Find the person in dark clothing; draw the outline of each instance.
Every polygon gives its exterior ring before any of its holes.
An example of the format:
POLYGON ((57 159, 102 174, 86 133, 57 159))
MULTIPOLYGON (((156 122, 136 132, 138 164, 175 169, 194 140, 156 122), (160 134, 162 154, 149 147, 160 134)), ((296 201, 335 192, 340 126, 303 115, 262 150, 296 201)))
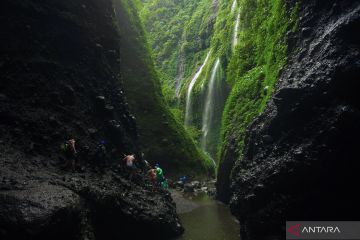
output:
POLYGON ((65 167, 71 167, 72 170, 75 170, 77 153, 76 147, 76 143, 75 139, 71 139, 67 141, 61 146, 61 147, 66 157, 66 162, 65 167))

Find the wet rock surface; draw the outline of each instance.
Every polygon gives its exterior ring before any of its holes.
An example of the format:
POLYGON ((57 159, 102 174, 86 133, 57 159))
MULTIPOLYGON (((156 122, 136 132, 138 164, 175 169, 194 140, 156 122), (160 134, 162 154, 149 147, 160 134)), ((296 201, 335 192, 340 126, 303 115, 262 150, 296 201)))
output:
POLYGON ((231 181, 232 189, 230 205, 233 213, 241 221, 242 239, 263 239, 267 236, 271 236, 275 239, 283 239, 285 220, 351 220, 357 218, 359 197, 354 192, 359 181, 359 162, 358 139, 360 135, 360 101, 358 92, 360 88, 358 78, 360 71, 360 55, 358 31, 360 22, 360 1, 306 0, 299 3, 299 36, 289 36, 289 64, 283 71, 274 96, 268 104, 264 113, 254 121, 249 128, 243 159, 236 161, 231 181))
POLYGON ((99 169, 92 166, 86 166, 80 171, 71 172, 59 169, 57 163, 43 157, 25 157, 25 155, 13 154, 7 149, 7 156, 1 156, 3 167, 0 171, 2 178, 0 186, 0 236, 4 239, 109 239, 121 238, 124 234, 132 235, 134 239, 142 239, 144 232, 140 231, 158 231, 161 239, 165 239, 180 234, 183 230, 177 217, 174 203, 169 192, 159 189, 153 191, 149 181, 144 174, 135 174, 130 181, 128 172, 114 164, 99 169), (46 161, 50 161, 50 166, 44 167, 42 163, 46 161), (27 161, 18 161, 22 159, 27 161))
POLYGON ((198 193, 204 193, 210 196, 210 197, 214 197, 216 192, 215 185, 216 180, 201 181, 195 180, 193 181, 185 181, 187 182, 181 181, 177 181, 172 187, 178 191, 179 192, 188 193, 192 194, 193 193, 197 194, 198 193))
POLYGON ((238 155, 236 150, 237 146, 234 139, 226 150, 224 154, 223 162, 222 162, 219 166, 216 185, 216 198, 221 201, 227 204, 229 203, 232 193, 231 188, 230 190, 231 182, 231 173, 238 155))
POLYGON ((119 65, 121 54, 119 50, 119 37, 113 22, 113 7, 111 1, 105 0, 87 2, 79 0, 68 2, 57 0, 49 2, 26 0, 6 0, 1 3, 0 14, 0 27, 2 31, 0 41, 0 226, 0 239, 121 239, 125 236, 132 236, 132 239, 142 239, 150 232, 157 231, 157 237, 166 239, 178 235, 183 231, 176 214, 175 206, 169 193, 161 190, 153 191, 146 174, 138 145, 138 135, 134 117, 130 114, 119 77, 121 73, 119 65), (134 153, 138 156, 137 165, 141 172, 131 177, 129 171, 119 165, 123 154, 134 153), (60 145, 73 137, 76 141, 77 156, 70 156, 61 151, 60 145), (66 165, 72 157, 77 164, 73 169, 66 165))

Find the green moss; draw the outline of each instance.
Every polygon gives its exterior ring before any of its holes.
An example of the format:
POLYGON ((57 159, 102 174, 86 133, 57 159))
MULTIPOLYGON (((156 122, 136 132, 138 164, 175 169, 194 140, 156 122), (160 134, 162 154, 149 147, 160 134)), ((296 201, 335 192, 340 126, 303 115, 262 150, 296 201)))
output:
MULTIPOLYGON (((158 70, 161 80, 162 91, 165 96, 167 103, 173 108, 184 109, 186 90, 191 79, 202 63, 209 48, 217 12, 212 5, 213 0, 199 0, 195 1, 189 0, 184 1, 162 0, 142 0, 144 6, 141 12, 141 15, 146 27, 148 33, 153 55, 156 62, 156 69, 158 70), (178 75, 179 62, 182 58, 183 66, 183 76, 180 102, 175 95, 174 85, 174 80, 178 75), (171 46, 171 48, 166 48, 163 46, 171 46)), ((198 126, 187 127, 188 132, 195 142, 199 142, 200 130, 200 123, 202 114, 197 111, 193 111, 198 114, 194 118, 198 126)), ((195 93, 195 101, 197 106, 201 107, 200 97, 202 93, 198 89, 194 89, 195 93)), ((178 118, 184 118, 184 116, 178 118)))
MULTIPOLYGON (((220 135, 221 117, 224 103, 227 96, 228 88, 224 82, 226 76, 225 71, 232 55, 232 46, 233 32, 236 20, 237 13, 238 11, 231 12, 232 0, 223 0, 218 2, 217 10, 208 16, 216 16, 211 35, 209 48, 203 51, 198 52, 198 56, 201 56, 200 60, 194 69, 189 78, 186 79, 182 93, 182 101, 185 102, 187 87, 192 77, 198 68, 198 65, 201 64, 207 53, 211 50, 211 54, 207 64, 204 68, 202 73, 199 77, 193 89, 193 96, 195 109, 194 124, 199 130, 201 127, 203 104, 202 102, 204 98, 206 87, 211 77, 212 71, 216 61, 219 57, 221 64, 218 77, 222 79, 218 81, 217 90, 222 93, 220 98, 218 95, 218 100, 222 99, 215 107, 214 120, 215 122, 208 140, 208 146, 212 155, 216 162, 219 162, 215 155, 217 149, 220 144, 220 135), (198 115, 195 113, 201 113, 198 115)), ((212 10, 213 10, 212 4, 210 5, 212 10)))
POLYGON ((223 159, 225 151, 229 146, 230 138, 234 138, 237 145, 237 150, 238 158, 240 160, 244 145, 245 132, 250 123, 264 110, 267 102, 272 94, 280 72, 286 64, 287 56, 287 40, 286 35, 289 30, 296 31, 296 21, 297 5, 289 12, 284 0, 259 0, 255 1, 251 0, 241 0, 240 38, 239 42, 227 68, 227 80, 232 86, 232 90, 226 104, 223 114, 221 139, 222 137, 222 144, 219 150, 220 159, 223 159))
POLYGON ((186 132, 183 126, 174 117, 164 100, 161 90, 158 76, 155 70, 149 49, 146 43, 146 39, 142 24, 138 15, 138 10, 141 6, 138 1, 128 0, 114 0, 118 25, 121 39, 120 60, 121 74, 121 78, 124 83, 127 98, 130 104, 131 111, 135 114, 138 125, 141 145, 147 159, 152 163, 159 162, 167 173, 173 175, 178 175, 185 174, 203 177, 213 173, 213 168, 210 161, 202 152, 198 150, 193 141, 186 132))
POLYGON ((201 52, 202 60, 210 48, 212 53, 208 62, 208 63, 194 88, 195 95, 201 92, 203 86, 206 82, 210 80, 210 77, 213 65, 214 65, 217 58, 220 58, 222 66, 222 69, 226 69, 228 63, 231 57, 232 53, 232 45, 233 31, 235 23, 237 12, 231 13, 232 0, 225 0, 219 1, 218 5, 217 15, 212 34, 210 43, 210 47, 205 52, 201 52))
POLYGON ((178 74, 178 67, 179 59, 183 57, 184 67, 184 78, 190 77, 194 69, 194 66, 201 56, 200 52, 209 46, 209 39, 211 33, 209 29, 210 26, 208 18, 210 10, 211 0, 189 1, 157 0, 142 0, 143 6, 141 13, 141 19, 143 20, 155 62, 155 66, 159 73, 164 94, 168 94, 166 99, 171 106, 178 105, 175 98, 174 81, 178 74))
MULTIPOLYGON (((192 77, 202 63, 207 53, 211 49, 212 54, 208 62, 193 89, 194 113, 195 126, 188 129, 194 139, 198 139, 201 122, 205 86, 210 79, 212 68, 217 58, 221 59, 221 70, 226 73, 225 79, 232 89, 222 114, 221 139, 219 144, 216 135, 212 141, 214 146, 218 145, 218 158, 222 159, 225 150, 229 145, 230 137, 235 139, 237 144, 238 160, 242 154, 246 129, 253 120, 257 116, 264 110, 267 102, 272 94, 280 72, 286 63, 287 41, 286 35, 288 31, 296 31, 297 11, 298 5, 291 7, 286 5, 286 0, 238 0, 238 8, 240 7, 239 44, 233 49, 232 41, 235 23, 239 9, 231 13, 232 0, 219 0, 217 8, 213 8, 211 0, 187 1, 157 0, 144 0, 143 18, 150 36, 150 40, 162 81, 162 88, 168 102, 175 108, 178 102, 174 99, 173 80, 176 75, 178 61, 181 51, 184 55, 185 60, 184 83, 181 92, 180 109, 184 105, 187 87, 192 77)), ((181 111, 173 111, 177 116, 177 120, 182 121, 181 111)))

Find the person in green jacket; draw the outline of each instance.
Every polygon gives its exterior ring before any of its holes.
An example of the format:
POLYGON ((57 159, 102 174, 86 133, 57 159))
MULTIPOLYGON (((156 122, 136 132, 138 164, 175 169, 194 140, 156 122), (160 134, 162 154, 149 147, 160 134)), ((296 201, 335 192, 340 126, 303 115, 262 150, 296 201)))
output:
POLYGON ((160 167, 159 164, 156 164, 155 166, 156 174, 157 184, 163 188, 167 189, 168 188, 168 184, 167 181, 164 176, 163 171, 160 167))

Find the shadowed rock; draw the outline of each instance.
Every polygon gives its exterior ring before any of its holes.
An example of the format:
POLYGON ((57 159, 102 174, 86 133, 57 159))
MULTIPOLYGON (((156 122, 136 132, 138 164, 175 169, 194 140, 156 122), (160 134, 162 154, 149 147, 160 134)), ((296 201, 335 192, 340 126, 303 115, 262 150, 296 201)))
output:
POLYGON ((360 71, 360 58, 359 38, 354 35, 360 25, 360 6, 358 1, 321 1, 307 0, 300 2, 299 15, 299 36, 296 44, 290 47, 289 62, 280 79, 273 98, 268 103, 264 113, 254 121, 249 128, 243 159, 237 161, 233 171, 232 186, 231 208, 242 224, 242 239, 264 239, 264 236, 278 236, 274 239, 282 239, 286 220, 348 220, 357 218, 359 196, 353 192, 357 188, 359 163, 358 139, 360 135, 360 101, 358 92, 360 88, 358 78, 360 71))

